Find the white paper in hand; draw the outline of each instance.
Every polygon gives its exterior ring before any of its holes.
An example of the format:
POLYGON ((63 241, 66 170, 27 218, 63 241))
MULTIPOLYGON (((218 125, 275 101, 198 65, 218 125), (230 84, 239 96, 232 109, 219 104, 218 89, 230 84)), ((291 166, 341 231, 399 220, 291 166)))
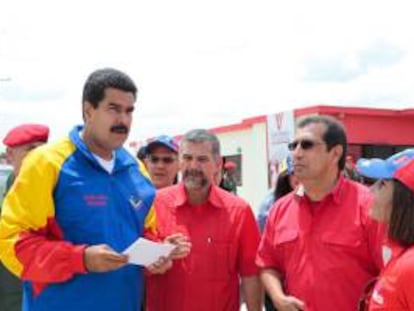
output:
POLYGON ((122 253, 129 256, 129 263, 138 265, 147 266, 155 262, 162 256, 168 256, 175 247, 175 245, 168 243, 160 243, 154 242, 144 238, 139 238, 122 253))

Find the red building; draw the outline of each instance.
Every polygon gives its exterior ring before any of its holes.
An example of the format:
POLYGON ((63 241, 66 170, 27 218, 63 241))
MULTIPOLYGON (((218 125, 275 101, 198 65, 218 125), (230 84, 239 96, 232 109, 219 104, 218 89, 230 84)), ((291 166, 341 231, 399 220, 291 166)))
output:
MULTIPOLYGON (((385 158, 398 151, 410 147, 414 147, 414 109, 396 110, 330 106, 313 106, 294 110, 294 120, 311 114, 330 115, 340 120, 346 128, 349 146, 348 153, 355 159, 362 157, 376 157, 385 158)), ((221 140, 223 157, 237 164, 238 193, 256 207, 268 191, 270 177, 268 165, 267 117, 263 115, 246 119, 239 123, 219 127, 211 129, 221 140)))
POLYGON ((311 114, 319 114, 330 115, 340 120, 346 126, 349 148, 348 153, 356 158, 363 157, 378 157, 385 158, 396 152, 406 148, 414 146, 414 109, 397 110, 385 109, 356 108, 350 107, 312 106, 312 107, 295 110, 295 118, 301 117, 311 114))
MULTIPOLYGON (((336 118, 342 122, 346 128, 349 147, 348 153, 356 158, 363 157, 378 157, 385 158, 396 152, 409 147, 414 147, 414 109, 406 109, 402 110, 365 108, 330 106, 313 106, 294 110, 295 119, 314 114, 319 115, 329 115, 336 118)), ((259 123, 266 123, 266 115, 244 119, 241 123, 223 126, 210 129, 217 134, 221 134, 236 131, 246 130, 259 123)))

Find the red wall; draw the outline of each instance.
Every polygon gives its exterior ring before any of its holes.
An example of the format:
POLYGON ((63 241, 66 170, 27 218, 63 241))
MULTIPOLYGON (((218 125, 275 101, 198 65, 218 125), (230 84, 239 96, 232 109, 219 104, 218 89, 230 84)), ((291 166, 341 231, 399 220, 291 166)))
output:
POLYGON ((390 145, 414 145, 414 110, 400 110, 378 109, 356 108, 321 106, 315 106, 310 108, 300 109, 294 112, 296 117, 304 116, 312 113, 332 115, 340 120, 346 128, 348 140, 349 144, 367 144, 390 145))
MULTIPOLYGON (((295 119, 310 114, 325 114, 333 116, 339 119, 346 126, 348 140, 349 144, 402 145, 414 145, 414 109, 398 110, 349 107, 327 106, 313 106, 294 110, 295 119)), ((256 123, 266 122, 266 116, 259 116, 243 120, 242 123, 223 126, 212 129, 214 133, 219 133, 243 130, 250 128, 256 123)), ((354 153, 358 153, 356 149, 354 153)))
POLYGON ((412 117, 395 116, 385 117, 366 116, 356 115, 345 115, 342 121, 346 127, 348 140, 350 144, 371 144, 388 145, 386 144, 395 145, 414 145, 414 118, 412 117))

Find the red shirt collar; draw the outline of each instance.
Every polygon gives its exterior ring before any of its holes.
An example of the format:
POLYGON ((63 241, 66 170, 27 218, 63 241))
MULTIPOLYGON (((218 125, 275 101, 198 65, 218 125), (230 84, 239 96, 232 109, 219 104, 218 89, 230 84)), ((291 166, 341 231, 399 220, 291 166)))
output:
MULTIPOLYGON (((201 204, 205 204, 208 203, 213 206, 217 208, 223 207, 224 205, 223 201, 221 197, 220 192, 221 191, 219 187, 215 185, 210 185, 209 195, 206 201, 201 204)), ((177 207, 186 205, 190 205, 188 201, 187 196, 186 190, 183 182, 181 182, 176 186, 178 187, 177 194, 175 197, 174 206, 177 207)))
MULTIPOLYGON (((333 202, 337 204, 341 204, 342 193, 343 189, 346 184, 345 177, 341 174, 339 174, 338 179, 334 187, 331 192, 326 195, 320 202, 326 201, 327 199, 332 198, 333 202)), ((309 198, 306 194, 302 185, 300 185, 296 188, 295 193, 296 197, 301 198, 307 200, 309 200, 309 198)))

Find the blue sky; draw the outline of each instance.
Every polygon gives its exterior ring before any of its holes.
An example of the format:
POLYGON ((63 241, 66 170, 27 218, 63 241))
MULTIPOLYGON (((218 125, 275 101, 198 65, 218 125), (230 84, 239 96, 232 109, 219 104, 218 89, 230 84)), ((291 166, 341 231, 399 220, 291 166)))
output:
POLYGON ((298 1, 224 0, 199 1, 195 0, 157 1, 53 1, 49 0, 23 1, 16 0, 2 3, 0 11, 0 133, 2 137, 10 127, 23 122, 37 122, 50 124, 53 139, 65 134, 75 123, 81 122, 81 89, 87 75, 95 69, 110 66, 124 70, 137 82, 139 93, 133 129, 129 139, 138 140, 163 133, 175 135, 194 127, 212 127, 237 122, 244 118, 318 104, 377 107, 404 108, 414 107, 414 36, 410 30, 414 28, 410 1, 356 0, 341 1, 329 0, 298 1))

